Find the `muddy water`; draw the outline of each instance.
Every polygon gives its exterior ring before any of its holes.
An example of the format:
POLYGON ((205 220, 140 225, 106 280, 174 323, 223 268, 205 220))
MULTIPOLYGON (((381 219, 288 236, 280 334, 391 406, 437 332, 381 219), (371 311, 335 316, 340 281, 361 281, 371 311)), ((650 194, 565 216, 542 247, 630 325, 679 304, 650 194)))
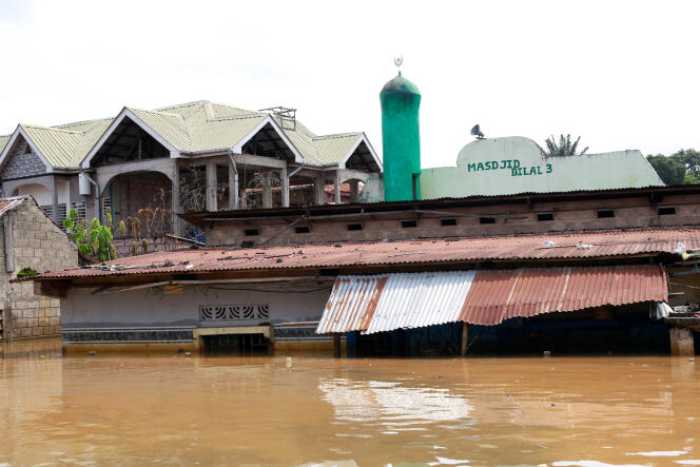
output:
POLYGON ((379 360, 340 360, 284 356, 244 358, 173 355, 97 355, 93 357, 62 357, 55 341, 5 346, 0 361, 0 466, 41 465, 376 465, 606 465, 700 465, 700 361, 668 358, 567 358, 379 360))

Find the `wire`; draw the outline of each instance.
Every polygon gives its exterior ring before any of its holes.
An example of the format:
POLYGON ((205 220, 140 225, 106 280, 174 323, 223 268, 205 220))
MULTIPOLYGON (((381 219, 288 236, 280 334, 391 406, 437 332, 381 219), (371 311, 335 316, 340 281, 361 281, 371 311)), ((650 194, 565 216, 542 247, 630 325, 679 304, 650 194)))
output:
POLYGON ((302 294, 315 293, 317 292, 331 290, 331 287, 326 287, 314 289, 302 290, 282 290, 250 288, 232 288, 223 286, 206 286, 206 288, 213 290, 233 291, 248 292, 276 293, 293 294, 302 294))

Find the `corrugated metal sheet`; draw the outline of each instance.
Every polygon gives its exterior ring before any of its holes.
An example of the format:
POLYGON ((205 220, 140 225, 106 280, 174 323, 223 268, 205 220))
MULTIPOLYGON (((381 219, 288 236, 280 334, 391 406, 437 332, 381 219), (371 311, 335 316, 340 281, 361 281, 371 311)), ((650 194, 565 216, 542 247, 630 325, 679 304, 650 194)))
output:
POLYGON ((555 268, 527 268, 510 271, 479 271, 474 284, 464 304, 460 319, 471 324, 488 325, 495 325, 514 317, 531 317, 542 313, 572 311, 608 305, 614 306, 652 301, 659 302, 668 300, 667 278, 663 267, 658 265, 636 266, 575 267, 555 268))
POLYGON ((455 272, 439 272, 404 274, 390 274, 383 291, 380 295, 376 310, 366 329, 366 334, 400 329, 424 327, 458 321, 464 303, 475 275, 475 271, 457 271, 455 272))
POLYGON ((317 329, 317 333, 321 334, 332 333, 340 333, 367 329, 369 323, 373 316, 380 296, 388 279, 386 275, 379 276, 341 276, 336 281, 317 329))
POLYGON ((363 331, 367 334, 428 326, 460 321, 481 325, 496 325, 508 319, 518 317, 530 317, 545 313, 574 311, 609 305, 616 306, 647 302, 663 302, 668 300, 667 281, 663 267, 658 265, 628 266, 537 268, 525 268, 513 270, 494 270, 393 274, 374 276, 342 276, 337 280, 317 330, 318 334, 363 331))
POLYGON ((23 203, 23 202, 29 198, 25 196, 18 196, 16 197, 0 198, 0 218, 6 213, 10 211, 23 203))
POLYGON ((259 249, 210 249, 161 252, 118 259, 107 263, 105 268, 79 268, 41 274, 41 279, 136 276, 177 273, 200 274, 213 272, 278 271, 285 273, 323 268, 346 268, 376 266, 454 264, 486 261, 538 261, 566 259, 582 260, 609 257, 661 254, 678 254, 684 249, 688 251, 700 251, 700 229, 669 228, 649 230, 527 235, 478 238, 411 240, 388 242, 349 243, 333 245, 282 246, 259 249))
MULTIPOLYGON (((251 111, 205 101, 197 101, 156 110, 128 109, 139 117, 147 125, 167 141, 184 153, 215 151, 231 147, 250 134, 269 114, 263 112, 251 111)), ((82 160, 112 122, 113 118, 46 127, 31 125, 21 125, 43 157, 55 168, 78 168, 82 160)), ((283 130, 292 142, 293 146, 304 156, 306 165, 319 166, 339 163, 346 154, 343 150, 346 138, 334 139, 337 135, 326 137, 318 137, 306 129, 301 123, 297 122, 297 128, 283 130), (327 145, 332 140, 335 144, 327 145)), ((0 136, 0 151, 1 151, 12 135, 0 136)), ((358 132, 355 141, 363 135, 358 132)))

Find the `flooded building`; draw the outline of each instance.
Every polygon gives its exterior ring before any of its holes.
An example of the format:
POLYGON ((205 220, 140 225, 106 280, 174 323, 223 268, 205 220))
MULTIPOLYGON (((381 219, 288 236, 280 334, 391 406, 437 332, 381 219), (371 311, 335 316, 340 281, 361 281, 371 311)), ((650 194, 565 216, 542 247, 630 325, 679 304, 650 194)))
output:
POLYGON ((43 296, 36 293, 34 285, 30 282, 15 282, 16 278, 48 271, 76 267, 78 263, 78 251, 67 237, 40 208, 33 198, 26 196, 8 198, 0 198, 0 341, 25 338, 55 336, 60 332, 60 300, 54 297, 43 296))
POLYGON ((64 346, 75 349, 117 348, 134 344, 174 349, 230 347, 236 349, 331 349, 334 340, 353 355, 384 354, 410 355, 524 351, 577 352, 670 352, 671 339, 693 342, 693 327, 670 324, 666 317, 675 306, 693 309, 700 300, 695 289, 694 252, 700 250, 700 187, 690 186, 518 196, 484 197, 321 207, 298 213, 290 209, 251 210, 246 213, 200 213, 187 216, 188 221, 207 229, 207 237, 223 240, 219 246, 121 258, 110 263, 41 275, 41 290, 62 299, 64 346))
POLYGON ((129 238, 138 237, 159 239, 169 234, 194 235, 179 219, 178 215, 190 211, 210 211, 334 204, 382 200, 381 161, 363 131, 316 136, 296 118, 296 109, 278 107, 253 111, 205 101, 199 101, 150 110, 125 107, 115 117, 47 127, 19 124, 13 134, 0 137, 0 182, 5 195, 31 195, 59 226, 70 208, 75 209, 81 218, 106 220, 109 213, 115 226, 123 221, 127 225, 126 232, 115 231, 115 235, 129 238))

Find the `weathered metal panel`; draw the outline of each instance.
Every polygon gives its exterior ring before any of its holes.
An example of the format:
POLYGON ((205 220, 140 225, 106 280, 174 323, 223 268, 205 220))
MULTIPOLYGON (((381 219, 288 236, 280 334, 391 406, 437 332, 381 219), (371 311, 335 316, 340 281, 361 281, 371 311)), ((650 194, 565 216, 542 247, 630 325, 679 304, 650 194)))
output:
POLYGON ((663 253, 672 254, 700 250, 700 229, 684 228, 626 231, 546 234, 477 238, 414 240, 368 243, 324 244, 231 250, 227 249, 209 249, 162 252, 116 259, 101 266, 41 274, 41 279, 52 279, 180 273, 238 272, 262 270, 303 271, 308 269, 377 266, 427 265, 489 261, 529 261, 569 259, 590 259, 663 253))
POLYGON ((337 278, 316 332, 320 334, 335 333, 341 333, 367 329, 375 310, 380 296, 388 278, 385 274, 378 276, 342 276, 337 278))
POLYGON ((414 328, 455 322, 459 320, 462 307, 475 275, 475 271, 458 271, 454 272, 439 272, 404 274, 390 274, 383 291, 380 296, 375 312, 366 329, 366 334, 408 328, 414 328))
POLYGON ((495 325, 514 317, 531 317, 542 313, 574 311, 608 305, 617 306, 645 302, 668 301, 668 292, 666 274, 662 266, 656 265, 636 266, 574 267, 552 268, 531 268, 508 271, 499 270, 479 271, 462 310, 460 319, 471 324, 495 325))

